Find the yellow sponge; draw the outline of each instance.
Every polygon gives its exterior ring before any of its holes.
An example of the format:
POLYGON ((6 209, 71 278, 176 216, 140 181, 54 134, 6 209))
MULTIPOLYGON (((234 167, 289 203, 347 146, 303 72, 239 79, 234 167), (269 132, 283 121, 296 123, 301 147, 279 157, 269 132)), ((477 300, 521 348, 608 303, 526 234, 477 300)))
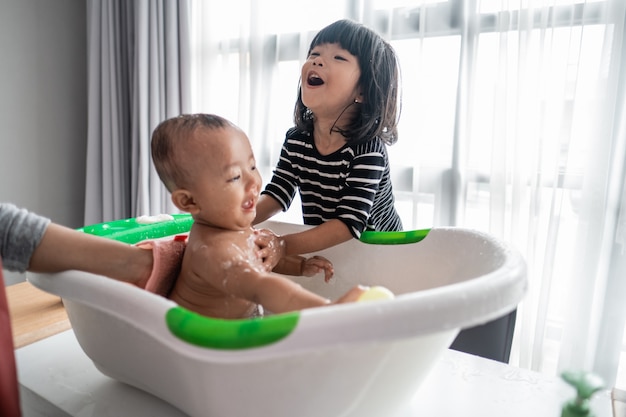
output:
POLYGON ((362 294, 359 296, 358 300, 359 302, 364 301, 383 300, 394 299, 394 294, 390 290, 382 286, 372 286, 362 294))

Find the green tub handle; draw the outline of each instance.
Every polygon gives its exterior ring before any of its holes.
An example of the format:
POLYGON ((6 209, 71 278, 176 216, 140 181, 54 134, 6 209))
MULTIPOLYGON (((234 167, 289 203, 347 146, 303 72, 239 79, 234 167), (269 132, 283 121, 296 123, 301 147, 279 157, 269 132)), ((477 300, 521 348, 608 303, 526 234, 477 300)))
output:
POLYGON ((360 240, 361 242, 369 244, 388 245, 393 245, 415 243, 421 241, 427 236, 431 229, 419 229, 421 230, 399 231, 391 231, 387 232, 379 231, 371 231, 367 230, 361 233, 360 240))
POLYGON ((136 218, 131 218, 95 224, 78 229, 80 231, 87 233, 120 241, 125 243, 134 244, 144 240, 156 239, 172 235, 187 233, 191 228, 193 221, 191 214, 172 214, 173 219, 155 223, 143 224, 137 222, 136 218))
POLYGON ((196 346, 226 350, 235 350, 252 348, 264 346, 277 342, 289 335, 296 328, 300 315, 299 311, 249 319, 236 319, 230 320, 212 318, 195 313, 183 307, 177 306, 167 311, 165 319, 169 330, 178 338, 196 346))

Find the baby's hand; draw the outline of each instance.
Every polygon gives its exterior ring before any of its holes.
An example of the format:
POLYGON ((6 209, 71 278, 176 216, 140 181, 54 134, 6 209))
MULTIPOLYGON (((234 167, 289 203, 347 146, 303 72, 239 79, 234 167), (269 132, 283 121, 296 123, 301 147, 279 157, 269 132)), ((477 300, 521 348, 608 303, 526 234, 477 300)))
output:
POLYGON ((324 276, 325 282, 329 282, 334 274, 334 269, 332 263, 327 259, 323 257, 319 256, 314 256, 305 260, 302 266, 302 275, 309 277, 313 276, 320 272, 324 271, 324 276))
POLYGON ((256 236, 254 243, 260 248, 257 252, 258 258, 262 260, 262 264, 266 271, 272 271, 279 261, 285 254, 285 248, 284 241, 277 235, 268 229, 259 229, 254 231, 256 236))

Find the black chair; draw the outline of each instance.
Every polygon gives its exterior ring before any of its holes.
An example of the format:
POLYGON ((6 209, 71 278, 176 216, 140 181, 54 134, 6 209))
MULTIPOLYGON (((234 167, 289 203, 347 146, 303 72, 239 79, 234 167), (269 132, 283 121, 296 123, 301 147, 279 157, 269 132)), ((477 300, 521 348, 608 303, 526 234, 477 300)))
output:
POLYGON ((460 331, 450 347, 452 349, 505 363, 509 362, 510 353, 512 344, 513 335, 516 319, 516 309, 510 313, 502 317, 489 322, 485 324, 460 331))

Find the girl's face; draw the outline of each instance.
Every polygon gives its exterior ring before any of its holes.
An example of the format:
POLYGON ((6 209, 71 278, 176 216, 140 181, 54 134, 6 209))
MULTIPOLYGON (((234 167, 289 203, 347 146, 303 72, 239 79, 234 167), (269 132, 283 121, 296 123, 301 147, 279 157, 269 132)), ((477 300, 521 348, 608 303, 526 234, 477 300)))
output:
POLYGON ((361 101, 359 81, 361 73, 358 58, 336 43, 319 44, 313 48, 302 67, 301 76, 301 94, 304 105, 308 108, 319 118, 329 117, 334 120, 351 104, 357 100, 361 101))
POLYGON ((188 148, 188 170, 194 177, 188 188, 192 195, 196 205, 195 220, 214 227, 231 230, 245 230, 250 228, 256 214, 256 207, 262 183, 248 138, 243 131, 232 128, 223 128, 196 132, 196 137, 188 148))

